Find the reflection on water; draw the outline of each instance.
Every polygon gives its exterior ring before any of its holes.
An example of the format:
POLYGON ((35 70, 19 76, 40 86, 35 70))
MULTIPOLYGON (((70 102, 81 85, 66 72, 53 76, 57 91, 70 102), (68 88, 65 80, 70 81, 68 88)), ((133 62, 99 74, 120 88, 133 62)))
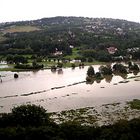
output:
MULTIPOLYGON (((102 80, 105 80, 106 83, 111 83, 114 76, 115 77, 118 76, 123 78, 121 79, 127 79, 128 74, 127 76, 127 74, 123 74, 117 73, 119 74, 116 74, 112 75, 114 74, 110 75, 105 75, 102 79, 98 79, 97 77, 97 79, 93 77, 94 78, 92 78, 88 81, 85 83, 89 84, 93 84, 94 82, 99 83, 101 83, 102 80)), ((137 72, 137 74, 138 74, 138 73, 137 72)), ((136 76, 136 75, 135 74, 135 76, 136 76)))
POLYGON ((55 74, 55 73, 59 74, 63 74, 63 69, 61 68, 57 69, 51 69, 51 72, 55 74))
POLYGON ((133 71, 133 73, 135 76, 138 75, 139 72, 137 71, 133 71))
POLYGON ((128 78, 127 77, 127 74, 117 73, 113 74, 116 76, 120 76, 124 79, 128 78))
MULTIPOLYGON (((0 106, 4 106, 0 110, 0 112, 5 112, 10 110, 14 106, 29 103, 33 103, 38 105, 42 105, 44 107, 49 111, 59 111, 68 109, 84 107, 89 106, 95 106, 93 105, 117 101, 128 100, 132 98, 139 98, 140 94, 139 92, 140 88, 139 83, 140 85, 139 77, 137 77, 137 81, 134 81, 134 79, 129 79, 130 82, 126 83, 118 83, 126 78, 134 76, 135 74, 132 73, 127 75, 116 75, 106 76, 101 80, 93 80, 91 84, 86 84, 85 80, 86 78, 86 74, 88 67, 85 66, 84 68, 75 68, 74 70, 70 68, 64 69, 60 69, 55 71, 47 70, 43 70, 31 72, 18 72, 19 78, 15 80, 13 72, 0 72, 1 77, 3 81, 0 85, 0 106)), ((95 71, 98 71, 99 65, 94 66, 95 71)), ((137 76, 140 76, 140 73, 137 73, 137 76)))
POLYGON ((106 82, 109 83, 112 81, 113 75, 106 75, 108 76, 104 76, 106 82))
POLYGON ((57 72, 59 73, 57 74, 63 74, 63 72, 62 68, 60 70, 59 68, 57 72))

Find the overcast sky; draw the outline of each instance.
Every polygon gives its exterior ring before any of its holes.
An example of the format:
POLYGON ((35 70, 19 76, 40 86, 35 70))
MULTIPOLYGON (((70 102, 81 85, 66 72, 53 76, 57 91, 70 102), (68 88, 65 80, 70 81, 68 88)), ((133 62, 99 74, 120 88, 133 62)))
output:
POLYGON ((27 20, 38 19, 46 17, 63 16, 75 16, 94 17, 98 17, 115 18, 124 19, 132 21, 140 22, 140 0, 0 0, 0 22, 15 21, 27 20))

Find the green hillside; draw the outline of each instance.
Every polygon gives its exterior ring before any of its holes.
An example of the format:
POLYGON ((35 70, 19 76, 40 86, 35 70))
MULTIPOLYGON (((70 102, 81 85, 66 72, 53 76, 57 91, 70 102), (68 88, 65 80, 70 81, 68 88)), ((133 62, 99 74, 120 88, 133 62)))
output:
POLYGON ((52 18, 45 18, 37 20, 32 21, 14 22, 0 24, 1 39, 0 44, 0 54, 3 55, 12 54, 12 55, 16 54, 27 55, 27 54, 43 56, 48 57, 55 57, 59 56, 67 58, 72 58, 83 57, 90 58, 101 61, 106 59, 106 61, 110 60, 114 57, 120 57, 118 56, 129 57, 126 55, 131 55, 135 59, 139 59, 140 55, 139 56, 140 50, 140 24, 138 23, 122 20, 117 19, 97 18, 72 17, 54 17, 52 18), (107 48, 111 47, 115 47, 117 51, 112 54, 108 53, 107 48), (75 48, 76 52, 72 50, 75 48), (60 53, 62 55, 56 55, 60 53))

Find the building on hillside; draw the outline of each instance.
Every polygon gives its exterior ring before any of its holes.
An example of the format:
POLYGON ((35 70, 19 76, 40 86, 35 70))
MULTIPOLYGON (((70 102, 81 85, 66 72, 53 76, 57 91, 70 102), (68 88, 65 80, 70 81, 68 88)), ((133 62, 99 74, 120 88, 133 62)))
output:
POLYGON ((108 53, 110 54, 114 54, 118 49, 115 47, 110 47, 108 48, 107 49, 108 53))
POLYGON ((138 52, 140 49, 140 48, 136 47, 132 48, 128 48, 127 51, 128 53, 133 52, 138 52))
POLYGON ((77 60, 73 59, 75 60, 70 61, 70 63, 81 63, 81 60, 77 60))
POLYGON ((70 45, 69 48, 73 49, 75 47, 72 45, 70 45))
POLYGON ((56 52, 52 54, 55 56, 62 55, 63 54, 62 51, 56 51, 56 52))
POLYGON ((54 56, 58 56, 63 54, 63 52, 58 50, 59 49, 55 48, 55 53, 53 53, 54 56))

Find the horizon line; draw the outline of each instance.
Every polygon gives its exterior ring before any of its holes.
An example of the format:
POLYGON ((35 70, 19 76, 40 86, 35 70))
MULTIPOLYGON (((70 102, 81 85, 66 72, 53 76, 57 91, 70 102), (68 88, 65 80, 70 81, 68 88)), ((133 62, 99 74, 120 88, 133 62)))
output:
POLYGON ((25 19, 18 20, 4 21, 0 21, 0 24, 10 23, 23 22, 34 21, 44 19, 54 18, 59 17, 71 17, 84 18, 98 19, 111 19, 118 20, 122 20, 130 22, 139 23, 140 25, 140 21, 135 21, 121 18, 117 18, 107 17, 95 17, 81 16, 49 16, 51 17, 47 16, 49 17, 41 17, 43 18, 39 17, 41 18, 29 19, 27 19, 23 20, 25 19))

